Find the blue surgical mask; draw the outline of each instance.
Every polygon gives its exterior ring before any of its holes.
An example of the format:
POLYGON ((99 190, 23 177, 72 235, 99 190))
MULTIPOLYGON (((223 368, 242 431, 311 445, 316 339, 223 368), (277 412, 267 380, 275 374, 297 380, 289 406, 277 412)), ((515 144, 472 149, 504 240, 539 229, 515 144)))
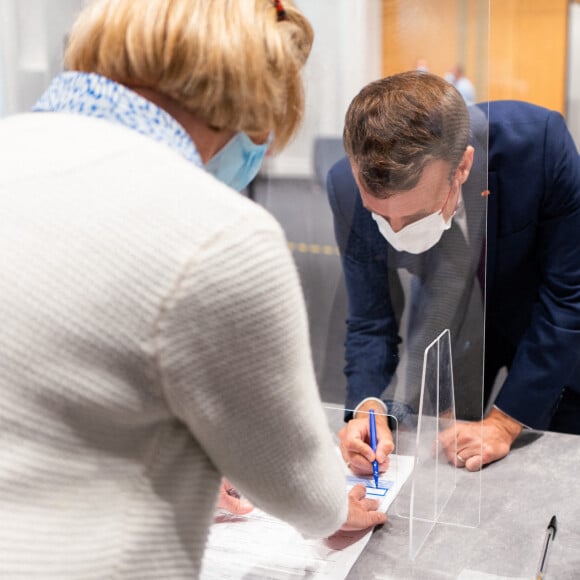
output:
POLYGON ((206 165, 206 170, 212 174, 221 181, 238 191, 243 190, 254 178, 257 174, 272 140, 271 136, 264 144, 256 144, 245 132, 238 132, 229 142, 210 159, 206 165))

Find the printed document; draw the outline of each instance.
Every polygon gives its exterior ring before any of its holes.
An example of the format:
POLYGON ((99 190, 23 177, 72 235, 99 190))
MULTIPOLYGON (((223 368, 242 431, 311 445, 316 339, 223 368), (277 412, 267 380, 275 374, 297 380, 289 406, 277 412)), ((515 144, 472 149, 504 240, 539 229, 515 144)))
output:
MULTIPOLYGON (((211 528, 204 556, 201 580, 251 580, 255 579, 282 580, 296 579, 341 580, 345 578, 371 537, 372 529, 355 532, 340 532, 332 537, 322 540, 306 540, 290 525, 256 508, 251 513, 244 516, 225 514, 218 516, 211 528)), ((358 483, 366 484, 368 497, 380 500, 380 509, 386 512, 412 471, 414 463, 414 457, 392 454, 388 471, 380 476, 378 490, 372 477, 362 478, 350 474, 345 478, 348 490, 358 483)))

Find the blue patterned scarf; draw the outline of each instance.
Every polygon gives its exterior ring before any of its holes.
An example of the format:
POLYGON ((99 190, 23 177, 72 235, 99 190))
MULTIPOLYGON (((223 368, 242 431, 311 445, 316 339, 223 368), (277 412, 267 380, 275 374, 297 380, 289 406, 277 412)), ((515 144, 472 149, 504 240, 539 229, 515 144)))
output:
POLYGON ((80 72, 65 72, 57 76, 33 108, 37 112, 53 112, 74 113, 104 119, 121 124, 170 147, 198 166, 203 167, 201 158, 191 138, 182 126, 170 115, 158 106, 122 85, 100 75, 80 72))

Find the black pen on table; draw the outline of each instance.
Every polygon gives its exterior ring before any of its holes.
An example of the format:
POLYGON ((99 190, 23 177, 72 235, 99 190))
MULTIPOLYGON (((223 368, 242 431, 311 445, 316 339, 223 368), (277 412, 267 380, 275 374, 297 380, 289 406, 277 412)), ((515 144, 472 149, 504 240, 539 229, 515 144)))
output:
POLYGON ((553 515, 546 529, 543 546, 538 565, 538 569, 536 577, 536 580, 543 580, 545 577, 548 557, 551 544, 556 535, 557 527, 557 520, 555 515, 553 515))

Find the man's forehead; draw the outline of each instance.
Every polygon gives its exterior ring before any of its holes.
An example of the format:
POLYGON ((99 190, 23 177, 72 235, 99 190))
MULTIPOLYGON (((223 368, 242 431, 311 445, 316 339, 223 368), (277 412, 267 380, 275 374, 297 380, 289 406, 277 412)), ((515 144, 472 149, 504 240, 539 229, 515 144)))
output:
POLYGON ((406 190, 398 190, 396 189, 384 191, 378 195, 366 188, 361 178, 357 163, 353 160, 349 160, 354 178, 364 203, 365 199, 381 201, 405 197, 414 197, 414 195, 438 195, 440 188, 449 184, 450 176, 450 162, 443 160, 431 160, 425 165, 415 186, 406 190))

